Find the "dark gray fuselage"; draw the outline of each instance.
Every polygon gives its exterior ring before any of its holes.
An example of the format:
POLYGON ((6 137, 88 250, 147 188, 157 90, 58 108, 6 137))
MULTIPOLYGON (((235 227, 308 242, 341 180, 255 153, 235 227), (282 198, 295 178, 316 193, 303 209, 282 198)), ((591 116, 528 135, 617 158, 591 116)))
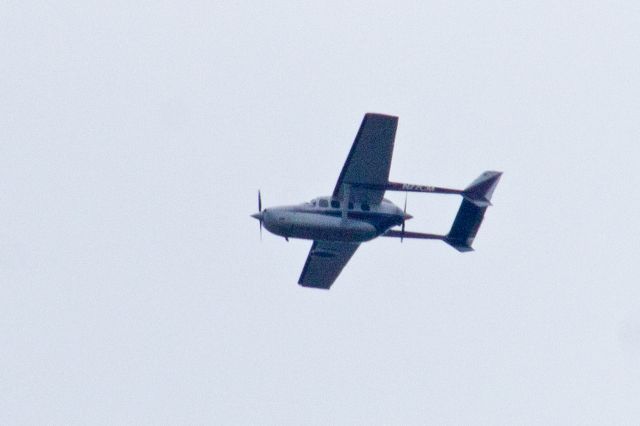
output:
POLYGON ((300 205, 269 208, 262 211, 262 218, 265 228, 272 233, 288 238, 296 238, 320 241, 362 242, 370 240, 384 233, 391 227, 402 224, 403 216, 403 211, 388 200, 384 199, 380 204, 354 203, 349 203, 346 209, 344 205, 337 206, 340 202, 330 197, 321 197, 300 205))

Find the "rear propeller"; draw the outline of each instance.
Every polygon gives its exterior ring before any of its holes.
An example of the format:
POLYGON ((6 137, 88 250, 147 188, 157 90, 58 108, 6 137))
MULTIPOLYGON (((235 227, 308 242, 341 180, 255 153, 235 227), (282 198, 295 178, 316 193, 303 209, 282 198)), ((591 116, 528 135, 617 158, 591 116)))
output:
POLYGON ((407 203, 407 192, 405 192, 405 198, 404 205, 402 222, 401 231, 401 235, 400 240, 402 244, 405 232, 406 213, 407 203))

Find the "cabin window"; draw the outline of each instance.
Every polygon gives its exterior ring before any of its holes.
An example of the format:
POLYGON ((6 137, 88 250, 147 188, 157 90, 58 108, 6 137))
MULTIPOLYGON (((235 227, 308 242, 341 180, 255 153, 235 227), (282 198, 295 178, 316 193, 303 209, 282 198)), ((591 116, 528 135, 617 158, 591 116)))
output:
POLYGON ((326 199, 323 199, 319 200, 319 206, 322 207, 327 208, 329 205, 327 200, 326 199))
POLYGON ((336 208, 339 209, 340 207, 340 202, 336 200, 332 200, 331 202, 331 206, 332 208, 336 208))
POLYGON ((370 207, 368 203, 362 203, 361 205, 361 209, 364 211, 369 211, 370 209, 370 207))
POLYGON ((348 209, 352 210, 354 207, 354 206, 353 202, 349 202, 348 205, 348 209))

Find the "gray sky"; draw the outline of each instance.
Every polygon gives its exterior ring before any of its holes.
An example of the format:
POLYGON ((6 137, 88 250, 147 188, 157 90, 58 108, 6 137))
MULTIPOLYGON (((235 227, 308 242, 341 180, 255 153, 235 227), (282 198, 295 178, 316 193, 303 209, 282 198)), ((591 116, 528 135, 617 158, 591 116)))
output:
MULTIPOLYGON (((0 424, 13 424, 631 424, 640 423, 640 298, 638 169, 640 133, 640 7, 637 1, 447 2, 127 2, 1 2, 0 13, 0 424), (268 234, 260 244, 257 223, 248 216, 257 209, 256 190, 261 187, 266 206, 296 203, 331 192, 365 111, 399 115, 392 180, 463 188, 485 169, 505 171, 475 244, 476 253, 460 254, 440 242, 381 240, 362 245, 330 292, 299 288, 296 283, 311 243, 285 240, 268 234)), ((445 232, 450 225, 460 200, 436 195, 409 195, 410 231, 445 232)), ((389 195, 402 204, 403 194, 389 195)))

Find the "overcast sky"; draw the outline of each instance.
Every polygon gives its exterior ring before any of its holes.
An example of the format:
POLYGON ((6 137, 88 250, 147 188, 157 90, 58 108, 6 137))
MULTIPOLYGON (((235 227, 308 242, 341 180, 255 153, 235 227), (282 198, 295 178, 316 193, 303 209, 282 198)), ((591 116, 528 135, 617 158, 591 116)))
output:
MULTIPOLYGON (((636 425, 640 423, 640 197, 640 4, 636 1, 192 2, 4 1, 0 12, 0 424, 325 424, 636 425), (441 242, 382 239, 362 245, 329 292, 302 288, 296 284, 311 242, 283 239, 266 233, 261 244, 255 219, 259 187, 266 206, 298 203, 331 192, 363 116, 368 111, 400 116, 391 177, 395 181, 463 188, 485 169, 505 172, 471 253, 461 254, 441 242)), ((447 232, 460 201, 455 197, 410 194, 410 231, 447 232)), ((401 206, 404 194, 387 195, 401 206)))

